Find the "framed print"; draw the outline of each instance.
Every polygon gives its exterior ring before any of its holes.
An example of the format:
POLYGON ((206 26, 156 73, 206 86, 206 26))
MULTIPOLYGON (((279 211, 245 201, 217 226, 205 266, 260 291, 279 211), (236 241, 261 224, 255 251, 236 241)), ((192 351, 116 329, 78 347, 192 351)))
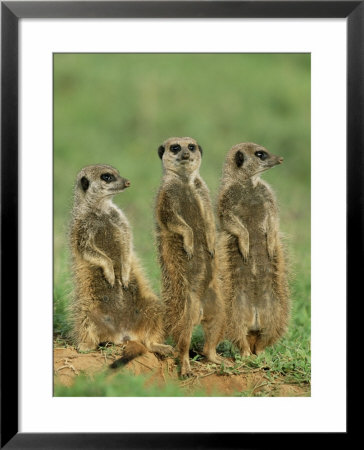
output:
POLYGON ((363 190, 363 2, 201 2, 197 1, 31 2, 2 2, 2 125, 1 186, 2 224, 1 445, 7 448, 143 448, 148 446, 184 448, 190 446, 227 448, 241 445, 260 445, 262 439, 297 439, 295 433, 340 433, 338 438, 347 438, 347 300, 356 293, 363 266, 361 261, 363 190), (249 196, 232 204, 239 191, 249 196), (170 323, 165 336, 158 328, 170 323), (329 375, 335 365, 335 378, 329 375))

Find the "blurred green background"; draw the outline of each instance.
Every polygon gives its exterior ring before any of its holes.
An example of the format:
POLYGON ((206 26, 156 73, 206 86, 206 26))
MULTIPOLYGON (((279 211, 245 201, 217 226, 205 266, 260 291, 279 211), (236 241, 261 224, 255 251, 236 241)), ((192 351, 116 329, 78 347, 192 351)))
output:
POLYGON ((204 151, 200 173, 209 186, 212 198, 215 203, 225 154, 233 144, 245 141, 253 141, 284 157, 284 164, 262 175, 276 191, 281 213, 281 229, 285 234, 292 267, 292 289, 293 311, 290 330, 284 341, 287 348, 293 348, 297 359, 297 346, 303 349, 306 371, 309 363, 310 317, 310 54, 54 54, 54 332, 60 336, 66 336, 68 329, 66 310, 72 291, 67 243, 67 230, 72 204, 73 184, 77 173, 84 165, 102 163, 114 165, 131 183, 131 188, 113 198, 126 214, 133 228, 135 248, 151 280, 155 291, 159 292, 159 270, 154 242, 154 200, 161 176, 161 163, 156 151, 161 142, 171 136, 191 136, 199 142, 204 151))

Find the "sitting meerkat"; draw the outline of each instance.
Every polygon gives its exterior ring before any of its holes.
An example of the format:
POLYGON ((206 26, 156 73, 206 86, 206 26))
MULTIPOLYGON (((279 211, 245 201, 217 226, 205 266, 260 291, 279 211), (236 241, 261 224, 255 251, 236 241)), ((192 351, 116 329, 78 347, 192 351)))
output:
POLYGON ((203 352, 210 361, 217 363, 221 361, 216 352, 216 347, 223 335, 224 317, 224 305, 220 295, 215 274, 215 223, 208 188, 199 174, 202 153, 202 149, 195 140, 188 137, 180 138, 169 138, 159 147, 158 152, 163 164, 163 176, 156 200, 156 235, 162 274, 162 295, 166 308, 166 333, 174 338, 179 355, 182 377, 190 375, 189 350, 193 327, 201 322, 204 330, 205 340, 203 352))
POLYGON ((74 202, 70 232, 70 247, 73 260, 73 267, 75 286, 75 295, 72 307, 73 327, 73 335, 79 352, 96 348, 100 342, 111 342, 116 344, 127 343, 125 358, 120 362, 125 362, 146 351, 156 352, 164 355, 172 351, 172 347, 161 344, 163 333, 163 305, 153 293, 134 253, 130 226, 124 214, 112 201, 112 197, 130 185, 129 181, 122 177, 116 169, 107 165, 91 165, 82 169, 77 176, 74 192, 74 202))
POLYGON ((260 179, 260 173, 283 162, 283 158, 270 154, 265 148, 254 143, 241 143, 232 147, 226 157, 218 200, 218 214, 221 228, 218 241, 219 257, 219 275, 224 286, 225 302, 227 318, 226 329, 226 337, 236 344, 243 356, 259 353, 282 336, 287 327, 290 308, 290 303, 284 254, 279 235, 279 225, 278 210, 274 193, 268 184, 260 179))

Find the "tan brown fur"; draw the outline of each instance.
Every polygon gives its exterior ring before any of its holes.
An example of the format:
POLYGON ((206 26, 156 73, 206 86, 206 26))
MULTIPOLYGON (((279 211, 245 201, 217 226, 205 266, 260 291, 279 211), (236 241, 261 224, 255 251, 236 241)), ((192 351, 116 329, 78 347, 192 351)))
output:
POLYGON ((271 154, 263 147, 253 143, 240 143, 231 148, 226 157, 218 200, 218 214, 221 228, 218 241, 219 273, 224 289, 227 322, 226 327, 226 337, 237 345, 242 355, 258 354, 279 339, 287 329, 290 307, 285 258, 279 232, 278 208, 274 193, 268 184, 260 178, 260 173, 282 162, 283 158, 271 154))
POLYGON ((73 268, 75 287, 74 301, 72 306, 73 328, 73 336, 78 350, 83 351, 93 349, 101 342, 110 342, 118 344, 134 341, 141 343, 150 351, 165 354, 171 352, 172 347, 161 344, 163 336, 163 305, 153 293, 144 274, 133 249, 132 236, 129 224, 124 214, 112 201, 112 197, 130 185, 129 181, 121 177, 116 169, 107 165, 94 165, 83 168, 77 176, 74 192, 74 202, 70 232, 70 247, 73 260, 73 268), (111 181, 106 181, 100 177, 111 176, 111 181))
POLYGON ((158 151, 163 163, 163 177, 156 201, 156 232, 160 263, 162 271, 162 298, 166 306, 166 332, 173 337, 179 354, 182 376, 188 376, 191 372, 189 360, 189 349, 193 327, 201 322, 205 333, 205 343, 203 351, 207 358, 215 363, 221 361, 216 354, 216 346, 223 336, 224 316, 224 307, 217 282, 215 263, 215 223, 208 188, 199 174, 202 150, 195 140, 185 136, 185 138, 171 138, 165 141, 158 151))

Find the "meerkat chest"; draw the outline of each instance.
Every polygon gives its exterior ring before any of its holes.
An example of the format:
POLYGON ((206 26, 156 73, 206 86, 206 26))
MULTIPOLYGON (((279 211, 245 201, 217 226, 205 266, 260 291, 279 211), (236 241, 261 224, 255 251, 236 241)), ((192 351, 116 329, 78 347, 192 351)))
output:
POLYGON ((185 219, 188 223, 190 222, 195 223, 199 220, 202 220, 202 205, 198 194, 195 188, 190 186, 183 186, 180 192, 179 201, 179 207, 180 213, 185 219))
POLYGON ((120 227, 127 225, 128 225, 127 219, 121 210, 115 206, 111 206, 107 211, 106 214, 111 224, 115 226, 120 227))
POLYGON ((99 226, 95 238, 95 244, 104 249, 107 253, 118 255, 122 244, 130 239, 129 232, 129 226, 125 217, 121 211, 115 208, 109 208, 99 219, 99 226))
POLYGON ((260 226, 262 224, 266 221, 267 215, 269 215, 271 208, 271 204, 270 199, 266 196, 262 190, 247 191, 242 197, 239 203, 239 214, 244 223, 258 225, 260 226))
POLYGON ((97 246, 107 251, 111 251, 115 245, 116 242, 120 241, 119 237, 120 231, 120 227, 116 226, 106 217, 105 217, 101 226, 99 226, 95 235, 95 242, 97 246))

